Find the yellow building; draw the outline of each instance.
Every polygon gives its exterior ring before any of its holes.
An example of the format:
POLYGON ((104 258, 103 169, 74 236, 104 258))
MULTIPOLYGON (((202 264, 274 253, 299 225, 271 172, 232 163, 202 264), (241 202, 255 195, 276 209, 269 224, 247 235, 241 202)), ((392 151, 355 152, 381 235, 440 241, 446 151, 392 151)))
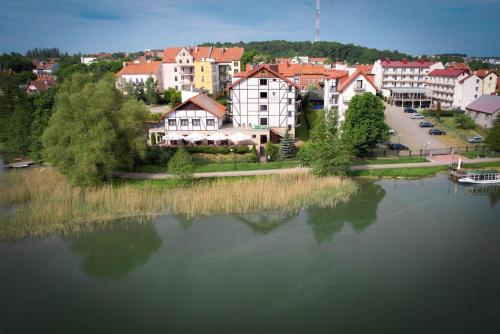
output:
POLYGON ((203 59, 195 61, 195 88, 207 90, 209 94, 213 94, 219 90, 218 73, 218 66, 213 59, 203 59))

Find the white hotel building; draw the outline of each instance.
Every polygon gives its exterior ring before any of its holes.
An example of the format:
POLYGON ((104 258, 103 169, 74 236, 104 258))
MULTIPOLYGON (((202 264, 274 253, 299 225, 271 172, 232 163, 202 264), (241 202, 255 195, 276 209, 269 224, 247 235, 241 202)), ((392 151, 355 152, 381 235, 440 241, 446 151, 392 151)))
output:
POLYGON ((430 72, 436 69, 444 69, 444 65, 440 62, 422 61, 424 60, 410 61, 407 60, 395 61, 388 60, 377 60, 374 64, 372 71, 374 77, 374 83, 381 92, 384 97, 388 98, 390 103, 397 106, 422 107, 426 107, 430 106, 431 100, 428 94, 428 81, 427 77, 430 72))
POLYGON ((442 107, 445 108, 456 107, 464 110, 467 106, 481 95, 482 84, 482 80, 475 75, 470 75, 468 70, 448 69, 442 69, 438 70, 435 70, 429 73, 429 89, 431 92, 431 96, 434 103, 440 102, 442 107))

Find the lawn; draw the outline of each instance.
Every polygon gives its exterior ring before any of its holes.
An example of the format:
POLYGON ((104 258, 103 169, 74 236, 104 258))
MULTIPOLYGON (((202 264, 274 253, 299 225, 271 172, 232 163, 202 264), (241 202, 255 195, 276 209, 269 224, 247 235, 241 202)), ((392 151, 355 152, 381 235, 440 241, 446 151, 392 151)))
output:
POLYGON ((429 117, 428 120, 433 123, 434 123, 436 128, 446 131, 446 135, 439 137, 442 142, 451 147, 457 147, 474 146, 474 144, 471 144, 466 141, 466 138, 475 136, 479 135, 485 137, 487 132, 482 128, 476 127, 477 128, 472 130, 458 129, 455 125, 454 117, 442 117, 439 123, 435 117, 429 117))
POLYGON ((428 160, 424 157, 417 156, 411 156, 413 157, 408 157, 382 158, 372 159, 358 160, 354 161, 354 165, 371 165, 388 164, 411 163, 421 163, 428 162, 428 160))
POLYGON ((194 173, 224 172, 229 171, 240 171, 261 170, 278 169, 298 167, 301 163, 297 161, 274 161, 276 162, 260 163, 242 163, 230 164, 226 163, 220 164, 211 164, 201 165, 195 166, 194 173))
POLYGON ((481 155, 481 157, 490 158, 496 158, 500 157, 500 152, 484 151, 486 152, 478 151, 469 151, 471 152, 461 153, 461 155, 466 157, 470 159, 475 159, 479 156, 477 155, 481 155))

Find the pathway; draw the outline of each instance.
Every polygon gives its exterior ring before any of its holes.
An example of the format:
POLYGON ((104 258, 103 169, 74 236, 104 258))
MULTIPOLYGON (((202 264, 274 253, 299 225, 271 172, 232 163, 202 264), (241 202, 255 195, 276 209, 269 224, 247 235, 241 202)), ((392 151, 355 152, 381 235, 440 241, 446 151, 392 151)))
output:
MULTIPOLYGON (((207 173, 195 173, 192 175, 196 178, 232 177, 270 175, 304 173, 310 172, 310 168, 306 167, 294 167, 296 168, 279 169, 244 171, 215 172, 207 173)), ((452 157, 450 155, 446 160, 441 155, 440 158, 430 162, 422 163, 381 164, 373 165, 355 165, 350 169, 355 170, 390 169, 401 168, 426 167, 441 166, 445 166, 450 164, 452 157)), ((158 173, 154 174, 148 173, 124 172, 115 172, 115 176, 122 178, 133 179, 165 179, 173 176, 166 173, 158 173)), ((462 163, 500 162, 500 158, 469 159, 462 156, 462 163)), ((458 159, 458 155, 454 155, 454 159, 458 159)))

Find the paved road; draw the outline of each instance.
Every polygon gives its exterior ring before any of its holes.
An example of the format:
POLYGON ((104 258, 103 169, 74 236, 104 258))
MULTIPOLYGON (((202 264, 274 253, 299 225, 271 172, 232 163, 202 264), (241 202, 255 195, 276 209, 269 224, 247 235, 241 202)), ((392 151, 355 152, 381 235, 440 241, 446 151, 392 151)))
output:
MULTIPOLYGON (((193 177, 197 178, 229 177, 248 176, 256 176, 263 175, 284 174, 307 173, 312 169, 305 167, 295 167, 297 168, 280 169, 245 171, 217 172, 209 173, 195 173, 193 177)), ((423 167, 438 166, 445 166, 450 164, 450 160, 452 156, 449 156, 450 159, 442 159, 425 163, 413 163, 391 164, 363 165, 357 165, 350 168, 354 170, 389 169, 400 168, 423 167)), ((159 173, 155 174, 147 173, 123 172, 115 172, 114 175, 118 177, 129 179, 165 179, 173 176, 166 173, 159 173)), ((462 163, 470 163, 493 162, 500 161, 500 158, 469 159, 462 157, 462 163)), ((456 154, 455 159, 458 157, 456 154)))
POLYGON ((429 128, 420 128, 418 125, 422 120, 411 119, 411 114, 404 113, 403 108, 391 106, 387 105, 385 111, 386 123, 392 128, 396 130, 396 135, 391 137, 391 142, 397 143, 399 142, 408 146, 412 150, 426 149, 426 143, 429 142, 432 149, 449 147, 440 141, 438 136, 432 136, 428 134, 429 128))

